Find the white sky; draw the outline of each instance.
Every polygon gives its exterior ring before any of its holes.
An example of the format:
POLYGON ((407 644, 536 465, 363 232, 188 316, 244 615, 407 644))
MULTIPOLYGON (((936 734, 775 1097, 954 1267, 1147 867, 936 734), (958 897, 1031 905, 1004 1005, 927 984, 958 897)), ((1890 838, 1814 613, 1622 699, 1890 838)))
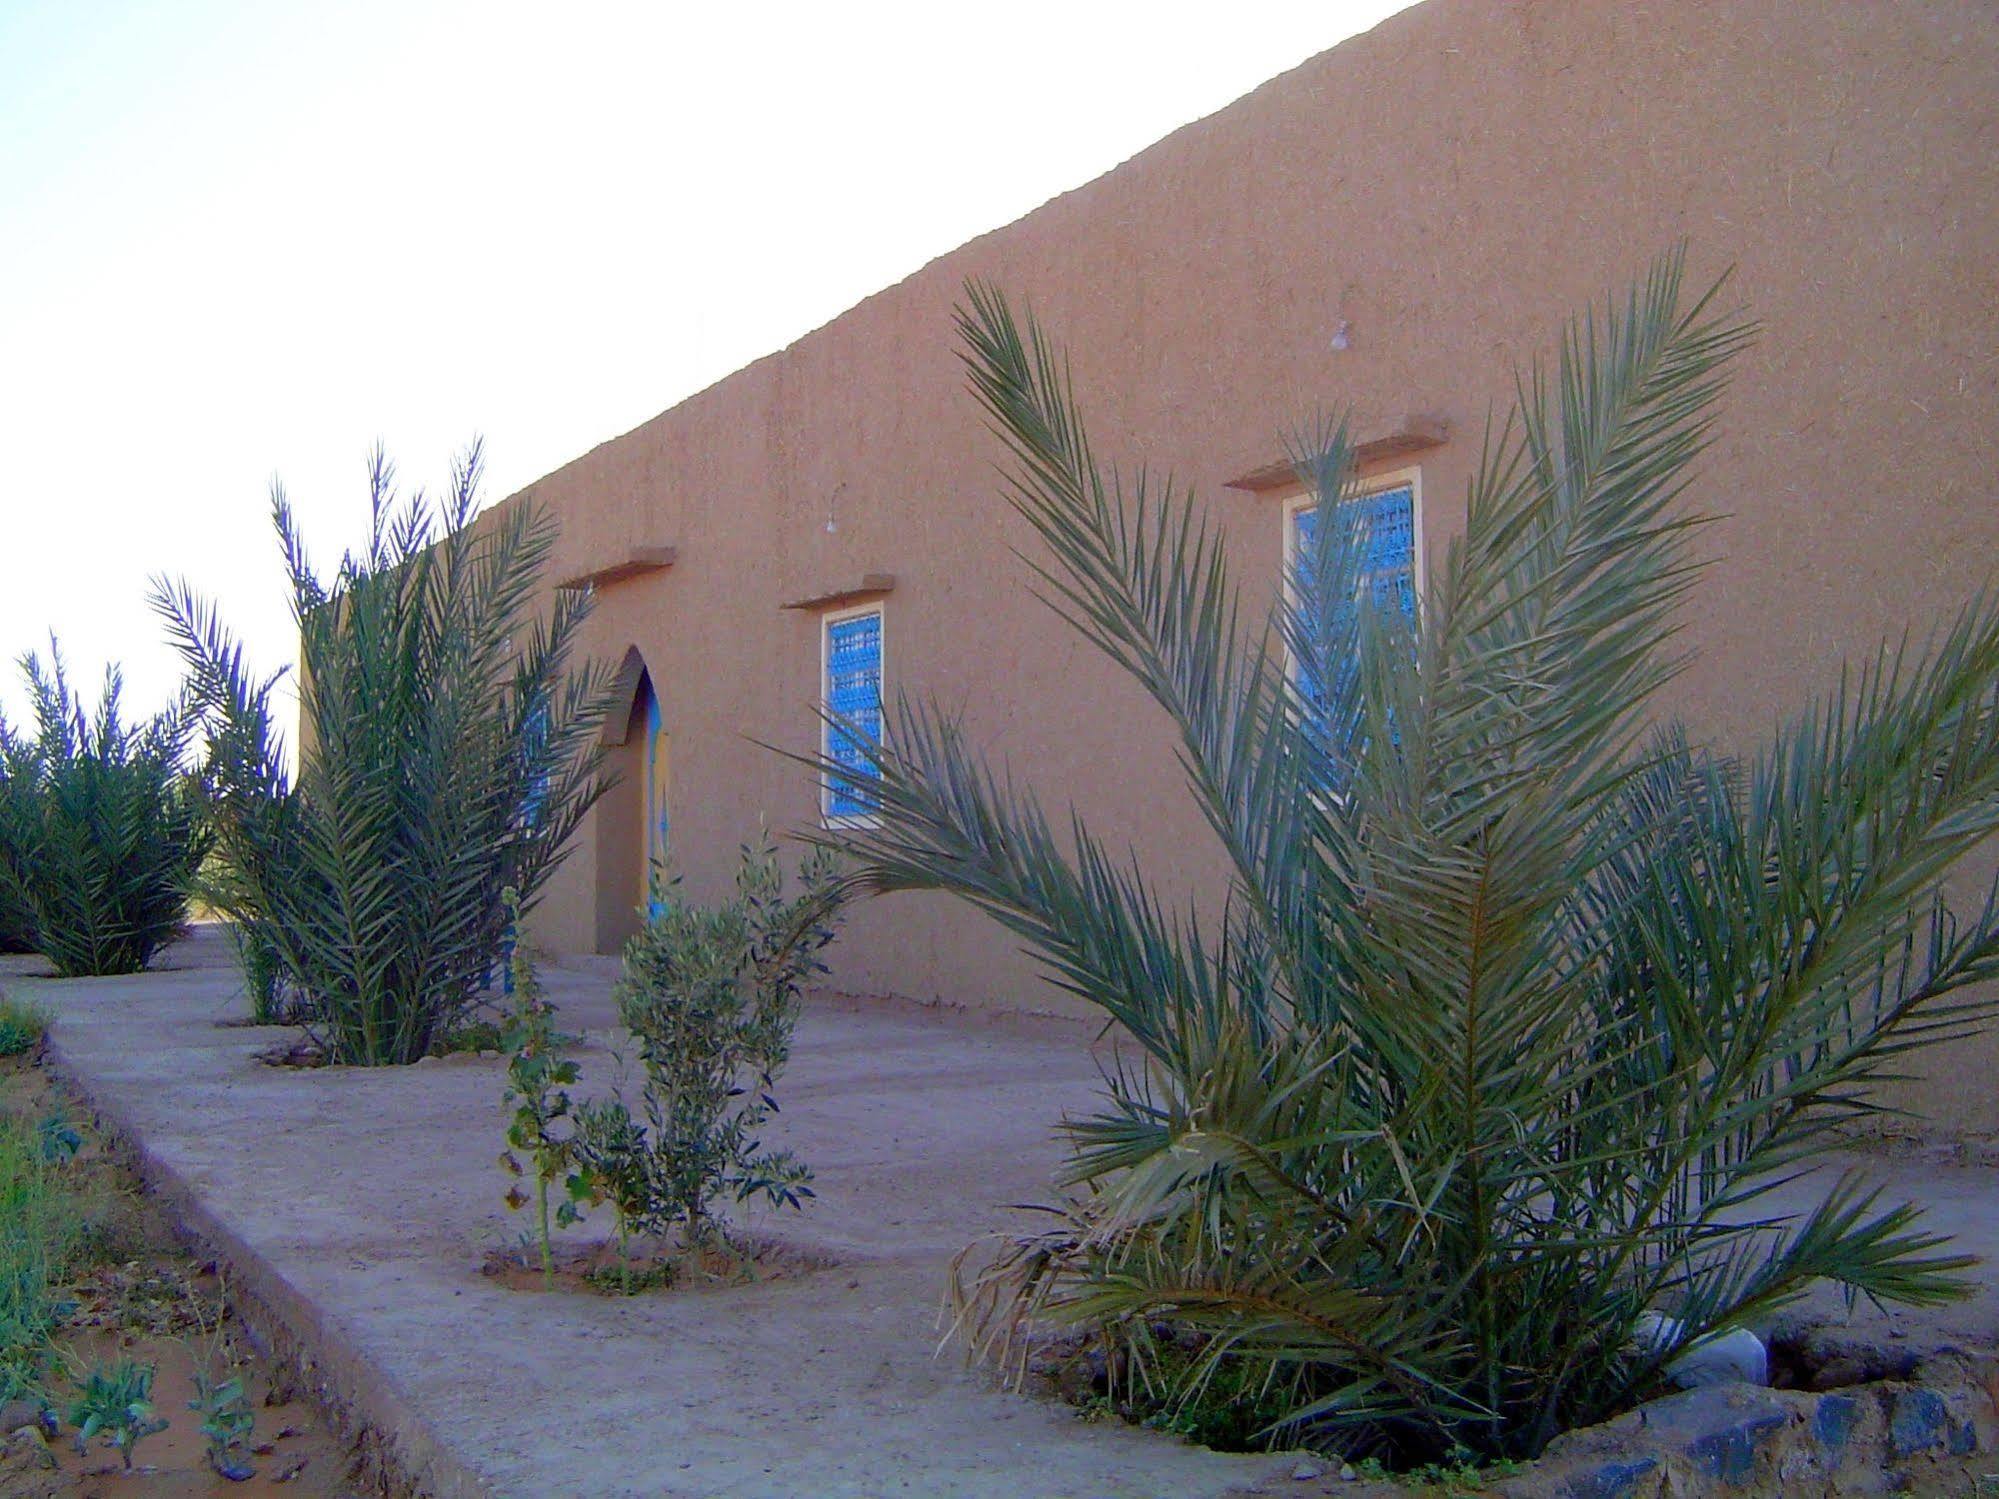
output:
POLYGON ((23 704, 12 659, 57 632, 76 678, 93 689, 107 659, 124 663, 130 707, 151 709, 171 694, 179 668, 144 600, 151 574, 186 575, 212 595, 267 669, 292 659, 291 625, 267 512, 270 479, 282 477, 324 564, 365 524, 364 457, 379 437, 409 482, 442 483, 453 453, 476 433, 487 438, 489 502, 658 412, 981 232, 1007 222, 1406 4, 1406 0, 1238 0, 1226 5, 1093 0, 1012 0, 999 6, 928 3, 451 4, 428 0, 265 3, 0 0, 0 704, 18 718, 23 704))

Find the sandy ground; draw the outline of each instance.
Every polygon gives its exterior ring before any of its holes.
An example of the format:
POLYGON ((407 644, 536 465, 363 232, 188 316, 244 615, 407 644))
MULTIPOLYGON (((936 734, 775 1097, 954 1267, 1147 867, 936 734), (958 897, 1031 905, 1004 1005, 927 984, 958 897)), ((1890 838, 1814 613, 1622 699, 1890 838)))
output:
POLYGON ((266 1402, 267 1382, 255 1367, 245 1370, 258 1425, 251 1439, 255 1446, 270 1450, 246 1455, 255 1476, 234 1483, 217 1475, 208 1462, 198 1414, 189 1411, 200 1352, 185 1339, 137 1337, 75 1344, 80 1351, 153 1363, 157 1369, 153 1393, 155 1407, 169 1422, 167 1429, 138 1443, 133 1470, 124 1470, 116 1454, 95 1443, 81 1456, 67 1428, 50 1445, 64 1478, 79 1499, 307 1499, 341 1499, 356 1492, 346 1481, 341 1447, 298 1402, 266 1402))
MULTIPOLYGON (((235 1260, 253 1295, 304 1331, 326 1386, 392 1439, 406 1464, 438 1494, 941 1496, 1189 1496, 1286 1490, 1294 1458, 1221 1457, 1145 1432, 1080 1422, 1067 1408, 1000 1393, 938 1345, 937 1317, 949 1259, 973 1237, 1023 1221, 1016 1205, 1046 1199, 1057 1156, 1051 1122, 1088 1105, 1097 1083, 1088 1027, 1068 1022, 828 1000, 809 1007, 783 1088, 782 1138, 816 1168, 818 1196, 801 1215, 752 1216, 746 1225, 832 1267, 766 1284, 629 1298, 510 1290, 479 1274, 480 1262, 529 1226, 501 1205, 502 1063, 468 1058, 379 1071, 273 1069, 253 1059, 272 1033, 215 1023, 242 1012, 233 974, 211 936, 177 948, 166 971, 120 980, 20 984, 55 1010, 54 1057, 143 1148, 161 1189, 235 1260)), ((1977 1252, 1999 1253, 1999 1170, 1951 1165, 1908 1147, 1836 1160, 1788 1193, 1801 1203, 1853 1166, 1930 1205, 1930 1223, 1977 1252)), ((606 1087, 617 1067, 607 959, 552 964, 545 975, 564 1030, 582 1030, 583 1092, 606 1087)), ((1999 1284, 1988 1270, 1972 1302, 1930 1313, 1855 1308, 1852 1333, 1918 1348, 1999 1338, 1999 1284)), ((1848 1318, 1830 1295, 1815 1312, 1848 1318)))
MULTIPOLYGON (((56 1338, 54 1407, 66 1424, 47 1446, 58 1470, 46 1480, 83 1499, 113 1495, 134 1499, 271 1499, 336 1499, 351 1494, 344 1447, 309 1405, 289 1390, 273 1388, 271 1371, 225 1308, 228 1290, 212 1266, 182 1249, 156 1198, 142 1193, 123 1166, 87 1131, 80 1152, 67 1169, 99 1249, 67 1289, 76 1302, 56 1338), (122 1358, 153 1367, 152 1404, 167 1428, 140 1441, 131 1470, 101 1440, 78 1452, 65 1373, 122 1358), (248 1480, 225 1481, 208 1462, 200 1415, 190 1410, 198 1370, 216 1379, 242 1376, 255 1420, 244 1457, 254 1473, 248 1480)), ((25 1057, 0 1059, 0 1108, 21 1117, 79 1119, 81 1110, 72 1093, 52 1087, 48 1071, 25 1057)), ((0 1480, 0 1492, 17 1492, 6 1480, 0 1480)))

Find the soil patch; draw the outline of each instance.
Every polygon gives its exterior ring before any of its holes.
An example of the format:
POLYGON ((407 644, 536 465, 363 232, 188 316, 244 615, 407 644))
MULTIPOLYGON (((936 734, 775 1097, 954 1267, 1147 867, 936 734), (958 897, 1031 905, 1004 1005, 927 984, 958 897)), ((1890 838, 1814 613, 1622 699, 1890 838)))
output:
POLYGON ((314 1069, 329 1065, 325 1050, 309 1036, 299 1035, 287 1037, 259 1050, 255 1055, 257 1061, 271 1067, 297 1069, 314 1069))
POLYGON ((1821 1392, 1889 1380, 1905 1380, 1913 1377, 1924 1355, 1920 1347, 1852 1333, 1841 1327, 1794 1319, 1780 1323, 1767 1338, 1771 1384, 1774 1388, 1821 1392))
POLYGON ((169 1427, 137 1445, 134 1470, 125 1474, 117 1454, 94 1444, 87 1454, 77 1454, 73 1431, 65 1428, 47 1444, 68 1493, 104 1499, 130 1495, 153 1499, 215 1499, 262 1495, 330 1499, 355 1492, 345 1480, 348 1456, 302 1401, 271 1385, 268 1371, 240 1336, 231 1336, 227 1356, 246 1377, 246 1390, 256 1416, 249 1460, 255 1471, 247 1481, 226 1481, 209 1466, 199 1415, 188 1408, 196 1393, 195 1377, 210 1356, 197 1338, 169 1335, 138 1335, 103 1331, 64 1339, 70 1352, 83 1359, 130 1358, 157 1366, 152 1401, 169 1427))
MULTIPOLYGON (((739 1238, 727 1247, 689 1251, 670 1245, 635 1243, 622 1256, 615 1242, 555 1246, 553 1290, 616 1296, 666 1292, 685 1294, 797 1279, 835 1267, 835 1260, 769 1239, 739 1238)), ((489 1252, 480 1267, 482 1275, 512 1290, 540 1292, 550 1288, 533 1245, 489 1252)))
POLYGON ((64 1181, 75 1193, 83 1218, 82 1246, 60 1290, 66 1308, 49 1357, 43 1398, 21 1397, 5 1407, 10 1421, 44 1403, 45 1454, 30 1437, 0 1432, 7 1445, 0 1467, 17 1492, 152 1499, 274 1495, 331 1498, 352 1493, 347 1449, 259 1349, 235 1313, 217 1265, 184 1252, 158 1203, 144 1193, 136 1177, 96 1133, 85 1110, 31 1058, 0 1059, 0 1111, 38 1123, 43 1139, 65 1156, 64 1181), (152 1405, 168 1427, 138 1443, 134 1470, 127 1474, 117 1453, 97 1444, 79 1455, 73 1427, 50 1425, 66 1416, 75 1381, 92 1365, 119 1358, 155 1366, 152 1405), (189 1409, 198 1372, 219 1380, 241 1375, 255 1418, 250 1459, 256 1475, 245 1481, 225 1481, 208 1463, 201 1415, 189 1409))

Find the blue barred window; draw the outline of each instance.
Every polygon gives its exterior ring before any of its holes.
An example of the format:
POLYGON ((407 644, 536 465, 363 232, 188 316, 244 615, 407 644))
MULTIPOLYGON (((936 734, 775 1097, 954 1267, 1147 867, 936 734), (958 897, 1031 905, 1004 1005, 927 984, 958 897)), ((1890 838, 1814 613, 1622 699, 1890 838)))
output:
MULTIPOLYGON (((1406 617, 1413 618, 1416 607, 1414 481, 1407 481, 1342 502, 1359 508, 1367 539, 1367 554, 1362 570, 1362 586, 1377 608, 1398 607, 1406 617)), ((1303 505, 1291 512, 1291 557, 1297 587, 1309 591, 1313 586, 1312 571, 1319 505, 1303 505)), ((1305 700, 1323 707, 1327 697, 1317 682, 1299 682, 1305 700)))
POLYGON ((877 773, 864 747, 882 743, 882 611, 876 609, 827 621, 824 626, 824 703, 844 724, 828 724, 825 733, 825 754, 844 774, 829 775, 825 791, 825 813, 830 819, 871 816, 875 808, 869 785, 877 773))
MULTIPOLYGON (((1377 607, 1396 604, 1406 616, 1413 617, 1415 608, 1414 482, 1407 482, 1345 502, 1361 508, 1366 524, 1368 552, 1362 580, 1377 607)), ((1310 575, 1319 506, 1304 506, 1293 512, 1293 552, 1300 585, 1310 588, 1310 575)))

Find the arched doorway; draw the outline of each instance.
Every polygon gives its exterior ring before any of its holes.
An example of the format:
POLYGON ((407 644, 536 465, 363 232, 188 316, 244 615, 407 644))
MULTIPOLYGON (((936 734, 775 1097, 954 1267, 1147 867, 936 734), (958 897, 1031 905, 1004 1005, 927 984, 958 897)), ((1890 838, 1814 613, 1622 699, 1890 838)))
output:
POLYGON ((641 908, 647 900, 649 871, 666 853, 670 790, 670 744, 662 704, 640 652, 635 647, 628 650, 613 684, 613 706, 605 721, 606 768, 617 780, 597 805, 595 920, 597 952, 615 954, 638 928, 641 908))

